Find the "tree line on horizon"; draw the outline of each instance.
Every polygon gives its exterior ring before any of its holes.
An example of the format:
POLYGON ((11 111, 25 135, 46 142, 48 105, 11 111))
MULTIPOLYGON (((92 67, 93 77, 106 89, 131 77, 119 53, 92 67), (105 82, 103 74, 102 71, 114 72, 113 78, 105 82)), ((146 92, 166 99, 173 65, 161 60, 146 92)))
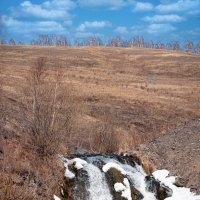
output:
MULTIPOLYGON (((65 36, 47 35, 40 35, 38 38, 30 41, 29 45, 36 46, 100 46, 121 47, 133 47, 144 48, 161 49, 165 49, 179 51, 184 51, 190 53, 195 53, 200 54, 200 42, 195 43, 190 40, 185 40, 182 46, 179 41, 175 41, 165 43, 161 42, 156 42, 152 40, 145 40, 143 36, 134 36, 128 39, 124 39, 120 36, 114 37, 105 42, 99 37, 95 36, 91 36, 85 39, 75 39, 72 44, 70 40, 65 36)), ((7 41, 7 42, 2 39, 0 39, 0 45, 9 45, 13 46, 18 45, 25 45, 24 43, 20 41, 18 42, 11 38, 11 39, 7 41)))

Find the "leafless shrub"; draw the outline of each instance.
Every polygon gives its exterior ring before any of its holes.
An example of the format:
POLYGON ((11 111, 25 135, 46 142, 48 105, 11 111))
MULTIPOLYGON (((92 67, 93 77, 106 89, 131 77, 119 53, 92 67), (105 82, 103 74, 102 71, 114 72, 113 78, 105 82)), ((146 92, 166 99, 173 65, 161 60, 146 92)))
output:
POLYGON ((111 153, 118 152, 120 147, 120 138, 118 133, 117 133, 115 125, 111 122, 105 114, 102 122, 96 122, 98 123, 94 126, 94 130, 90 138, 91 149, 94 151, 104 153, 111 153))
POLYGON ((63 78, 63 74, 62 67, 57 64, 55 74, 50 74, 47 67, 47 62, 46 58, 38 58, 33 67, 31 67, 27 81, 27 87, 23 91, 24 96, 23 97, 22 111, 23 115, 23 126, 25 133, 28 133, 28 141, 29 146, 37 152, 41 157, 51 155, 53 155, 59 151, 60 144, 66 143, 70 137, 71 127, 74 115, 75 107, 72 97, 73 90, 68 84, 64 83, 63 78))

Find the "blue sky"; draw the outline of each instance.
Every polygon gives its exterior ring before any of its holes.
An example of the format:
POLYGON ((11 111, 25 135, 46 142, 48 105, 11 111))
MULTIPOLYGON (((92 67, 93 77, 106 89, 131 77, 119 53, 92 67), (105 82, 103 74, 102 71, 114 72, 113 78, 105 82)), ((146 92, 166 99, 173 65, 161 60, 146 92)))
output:
POLYGON ((27 1, 21 0, 0 0, 0 9, 1 19, 3 26, 3 32, 1 34, 4 39, 13 38, 25 42, 38 37, 38 35, 45 34, 52 35, 52 34, 68 36, 71 40, 78 38, 85 38, 92 35, 99 36, 104 40, 107 40, 112 37, 116 36, 120 36, 124 38, 128 38, 132 36, 141 35, 146 39, 166 42, 169 41, 184 41, 189 39, 195 42, 200 41, 200 0, 157 0, 153 1, 133 0, 44 0, 46 1, 32 0, 27 1))

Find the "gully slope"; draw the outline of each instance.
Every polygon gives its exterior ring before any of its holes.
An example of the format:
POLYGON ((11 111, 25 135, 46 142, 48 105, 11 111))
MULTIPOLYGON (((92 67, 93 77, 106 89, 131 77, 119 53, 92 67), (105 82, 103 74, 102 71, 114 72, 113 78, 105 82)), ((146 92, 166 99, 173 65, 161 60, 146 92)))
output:
POLYGON ((149 156, 154 158, 158 167, 162 169, 164 168, 169 170, 173 174, 179 176, 179 184, 182 185, 187 186, 200 193, 200 119, 195 119, 179 126, 164 136, 160 137, 155 140, 140 146, 137 150, 140 150, 149 156))

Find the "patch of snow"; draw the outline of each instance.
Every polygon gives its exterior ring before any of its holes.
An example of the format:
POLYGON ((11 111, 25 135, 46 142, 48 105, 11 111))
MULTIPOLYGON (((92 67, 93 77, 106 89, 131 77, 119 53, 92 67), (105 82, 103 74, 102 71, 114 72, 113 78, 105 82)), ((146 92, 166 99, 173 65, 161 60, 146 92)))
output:
POLYGON ((60 156, 61 159, 64 163, 65 169, 66 167, 65 173, 65 177, 70 178, 68 179, 72 179, 76 176, 75 175, 74 173, 70 171, 68 166, 74 165, 74 167, 78 170, 82 169, 87 163, 86 161, 79 158, 75 158, 71 160, 65 158, 60 156))
POLYGON ((128 179, 126 178, 124 178, 123 183, 124 184, 120 183, 115 183, 114 188, 116 192, 122 192, 121 196, 127 199, 128 200, 132 200, 131 193, 130 185, 128 179))
POLYGON ((155 179, 161 182, 161 184, 162 184, 172 189, 173 193, 172 192, 172 197, 165 198, 165 200, 196 200, 200 200, 200 196, 195 196, 195 194, 191 192, 189 188, 179 187, 178 187, 174 185, 176 177, 172 176, 167 176, 169 175, 169 171, 167 170, 158 170, 154 172, 153 171, 153 175, 155 179))
POLYGON ((74 172, 73 174, 69 169, 66 169, 65 172, 65 177, 71 179, 73 179, 75 176, 74 172))
POLYGON ((116 163, 108 162, 110 163, 105 164, 102 169, 103 169, 103 170, 105 173, 111 169, 111 168, 115 168, 116 169, 120 172, 122 173, 120 174, 126 175, 126 171, 119 165, 116 163))
POLYGON ((75 163, 74 167, 78 170, 82 169, 84 166, 85 165, 88 163, 86 161, 79 158, 75 158, 71 160, 74 164, 75 161, 75 163))
POLYGON ((61 193, 64 197, 64 192, 62 188, 61 189, 61 193))
POLYGON ((66 163, 64 163, 65 169, 66 167, 65 173, 65 177, 71 179, 73 179, 75 176, 75 174, 68 169, 68 164, 66 163))
POLYGON ((62 200, 60 198, 55 195, 53 196, 54 200, 62 200))

